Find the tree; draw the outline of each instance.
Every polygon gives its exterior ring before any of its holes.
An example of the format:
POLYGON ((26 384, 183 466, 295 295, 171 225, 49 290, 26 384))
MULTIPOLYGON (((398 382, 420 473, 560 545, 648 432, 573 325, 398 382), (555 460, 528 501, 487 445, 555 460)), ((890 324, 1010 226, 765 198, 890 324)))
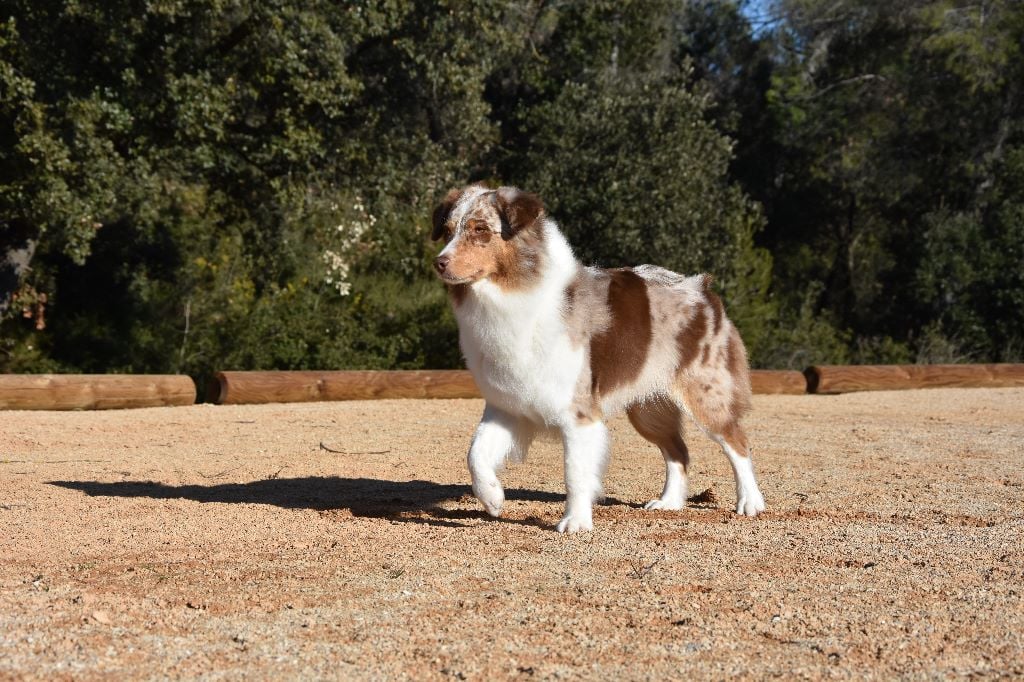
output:
POLYGON ((18 270, 7 269, 5 301, 16 291, 20 305, 51 305, 47 327, 21 325, 8 310, 4 343, 7 369, 67 368, 96 371, 186 371, 201 376, 223 362, 248 366, 397 365, 436 356, 453 363, 451 350, 422 351, 415 333, 437 335, 435 319, 445 320, 445 301, 439 290, 416 305, 351 291, 352 283, 385 262, 390 268, 369 289, 399 291, 393 284, 419 282, 430 276, 422 232, 433 196, 469 173, 465 151, 494 137, 481 96, 485 68, 468 48, 480 13, 412 3, 307 3, 300 7, 267 0, 191 2, 182 0, 160 3, 14 3, 0 46, 0 77, 5 88, 0 123, 0 207, 5 251, 18 270), (465 36, 455 52, 444 53, 452 32, 465 36), (400 312, 408 324, 388 321, 400 312), (374 218, 356 233, 350 228, 374 218))
MULTIPOLYGON (((1024 11, 1019 4, 1005 2, 955 3, 920 0, 913 2, 783 0, 772 7, 778 21, 758 38, 772 47, 774 63, 765 96, 768 123, 738 127, 737 159, 759 158, 759 163, 736 166, 744 189, 765 206, 768 224, 759 241, 775 255, 774 277, 784 311, 799 308, 810 283, 818 295, 812 314, 833 322, 851 338, 853 360, 902 361, 930 355, 939 328, 967 343, 953 356, 996 359, 1006 356, 984 337, 1001 324, 996 316, 974 326, 990 331, 968 334, 949 321, 937 322, 935 304, 925 305, 919 272, 937 252, 935 247, 922 248, 950 231, 937 227, 951 215, 961 225, 990 214, 988 189, 999 184, 1000 160, 1020 134, 1020 24, 1024 11)), ((973 232, 976 239, 996 240, 994 228, 973 232)), ((761 81, 739 68, 737 77, 755 84, 761 81)), ((981 242, 960 245, 984 252, 981 242)))
POLYGON ((500 73, 490 89, 498 117, 507 123, 497 163, 498 174, 542 195, 583 262, 611 266, 651 262, 683 272, 712 272, 755 357, 760 355, 777 311, 767 295, 771 274, 770 256, 753 244, 753 236, 762 226, 761 214, 727 178, 732 143, 707 120, 710 101, 703 86, 694 80, 690 63, 674 52, 676 7, 670 2, 600 3, 575 3, 535 15, 529 51, 513 62, 514 69, 500 73))

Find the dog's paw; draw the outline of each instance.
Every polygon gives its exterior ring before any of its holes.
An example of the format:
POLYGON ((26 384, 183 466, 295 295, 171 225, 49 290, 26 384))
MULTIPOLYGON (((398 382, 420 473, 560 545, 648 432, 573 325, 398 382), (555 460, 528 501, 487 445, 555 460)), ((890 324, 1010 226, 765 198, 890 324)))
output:
POLYGON ((749 490, 740 490, 738 495, 736 514, 754 517, 766 509, 766 505, 762 493, 756 487, 749 490))
POLYGON ((683 509, 685 505, 682 500, 674 499, 659 498, 647 502, 644 506, 644 510, 661 510, 678 511, 683 509))
POLYGON ((477 498, 483 505, 488 514, 494 517, 500 517, 505 500, 504 491, 496 478, 493 482, 478 485, 474 484, 473 489, 474 493, 477 498))
POLYGON ((584 517, 568 514, 560 520, 556 527, 557 532, 562 533, 575 533, 581 531, 589 531, 593 530, 593 523, 591 517, 584 517))

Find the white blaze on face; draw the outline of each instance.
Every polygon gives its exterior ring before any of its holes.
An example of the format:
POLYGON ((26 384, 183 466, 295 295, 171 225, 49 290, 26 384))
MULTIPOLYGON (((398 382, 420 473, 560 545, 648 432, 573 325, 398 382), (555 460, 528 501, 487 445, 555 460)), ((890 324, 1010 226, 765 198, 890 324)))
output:
POLYGON ((454 255, 455 245, 457 241, 457 237, 455 237, 445 245, 438 255, 438 257, 445 256, 451 257, 454 255))
POLYGON ((453 257, 460 241, 464 235, 465 223, 469 213, 477 204, 479 198, 483 195, 493 191, 481 186, 475 185, 464 190, 449 214, 448 223, 454 226, 454 235, 437 256, 447 255, 453 257))

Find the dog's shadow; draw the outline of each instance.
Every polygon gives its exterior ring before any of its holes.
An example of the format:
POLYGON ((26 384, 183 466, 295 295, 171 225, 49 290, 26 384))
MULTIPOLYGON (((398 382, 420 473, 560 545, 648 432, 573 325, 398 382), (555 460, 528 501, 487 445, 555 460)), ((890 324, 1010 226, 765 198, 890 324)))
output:
MULTIPOLYGON (((166 499, 185 499, 199 502, 265 504, 288 509, 307 509, 323 512, 346 510, 356 517, 384 518, 395 521, 454 527, 470 525, 459 520, 486 518, 483 510, 445 509, 442 503, 464 499, 472 494, 469 486, 436 483, 422 480, 400 481, 366 478, 315 477, 275 478, 248 482, 204 485, 172 485, 150 481, 48 481, 52 485, 83 492, 90 496, 166 499)), ((564 495, 538 490, 511 489, 506 491, 506 499, 543 502, 563 502, 564 495)), ((524 519, 500 519, 510 523, 545 527, 548 522, 532 517, 524 519)))

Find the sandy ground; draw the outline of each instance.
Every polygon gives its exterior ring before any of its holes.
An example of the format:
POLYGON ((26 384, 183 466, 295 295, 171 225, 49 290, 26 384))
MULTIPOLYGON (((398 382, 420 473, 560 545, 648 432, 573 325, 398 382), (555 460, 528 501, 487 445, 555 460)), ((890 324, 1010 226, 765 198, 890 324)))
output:
POLYGON ((247 406, 203 406, 103 412, 0 412, 0 678, 416 678, 756 678, 1024 676, 1024 389, 953 390, 757 398, 748 425, 756 446, 755 464, 770 510, 754 521, 733 515, 734 487, 727 459, 700 433, 691 434, 691 493, 711 492, 682 512, 646 512, 639 506, 661 492, 661 457, 622 420, 613 421, 614 452, 606 483, 608 498, 595 512, 596 531, 569 537, 553 532, 563 501, 560 445, 550 439, 535 444, 528 462, 506 472, 506 517, 486 518, 470 494, 464 456, 481 401, 395 401, 247 406))

